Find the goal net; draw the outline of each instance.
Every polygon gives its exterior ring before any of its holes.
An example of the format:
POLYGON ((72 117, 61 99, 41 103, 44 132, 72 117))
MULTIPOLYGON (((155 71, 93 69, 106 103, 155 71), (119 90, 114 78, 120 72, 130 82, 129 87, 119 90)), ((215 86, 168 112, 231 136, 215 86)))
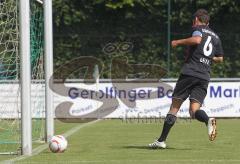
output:
MULTIPOLYGON (((20 42, 19 33, 19 0, 0 0, 0 154, 14 154, 19 152, 21 144, 21 110, 20 103, 21 99, 20 76, 20 59, 19 46, 20 42)), ((30 19, 31 23, 30 27, 31 55, 31 71, 32 75, 31 86, 31 93, 32 125, 32 136, 34 142, 43 141, 44 137, 44 112, 45 107, 44 96, 45 91, 44 86, 43 55, 44 33, 43 6, 40 0, 30 0, 30 8, 31 12, 30 19)))

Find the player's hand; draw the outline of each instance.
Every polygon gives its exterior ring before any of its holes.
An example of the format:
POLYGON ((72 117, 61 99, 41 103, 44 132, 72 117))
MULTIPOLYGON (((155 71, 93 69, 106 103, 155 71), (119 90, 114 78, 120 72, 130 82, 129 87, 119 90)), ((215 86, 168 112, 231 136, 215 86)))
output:
POLYGON ((173 40, 171 43, 173 49, 174 48, 178 46, 178 44, 177 40, 173 40))

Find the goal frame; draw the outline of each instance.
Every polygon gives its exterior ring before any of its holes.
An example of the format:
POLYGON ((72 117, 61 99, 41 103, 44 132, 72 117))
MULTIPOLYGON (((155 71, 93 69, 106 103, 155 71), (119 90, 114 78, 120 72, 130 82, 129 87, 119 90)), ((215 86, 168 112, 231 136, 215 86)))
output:
MULTIPOLYGON (((30 47, 30 0, 19 0, 20 34, 20 69, 21 101, 21 155, 32 155, 32 124, 31 101, 31 67, 30 58, 31 54, 30 47)), ((42 3, 44 7, 43 6, 44 18, 44 57, 45 79, 45 100, 46 104, 45 111, 45 118, 46 122, 45 131, 45 140, 46 142, 50 140, 54 133, 53 103, 53 94, 50 88, 52 81, 50 80, 53 72, 53 50, 52 17, 52 0, 45 0, 43 1, 39 0, 35 0, 39 3, 42 3)))

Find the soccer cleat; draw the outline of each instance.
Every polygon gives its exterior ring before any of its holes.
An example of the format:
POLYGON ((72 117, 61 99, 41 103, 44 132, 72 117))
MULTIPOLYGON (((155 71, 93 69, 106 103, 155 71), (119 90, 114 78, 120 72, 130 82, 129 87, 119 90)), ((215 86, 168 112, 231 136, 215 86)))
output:
POLYGON ((209 140, 212 141, 216 138, 217 132, 216 127, 217 129, 216 124, 216 119, 214 118, 209 118, 208 123, 208 130, 209 140))
POLYGON ((164 141, 162 142, 160 142, 156 140, 155 142, 151 143, 147 146, 149 146, 149 148, 155 149, 159 148, 164 149, 166 148, 166 145, 164 141))

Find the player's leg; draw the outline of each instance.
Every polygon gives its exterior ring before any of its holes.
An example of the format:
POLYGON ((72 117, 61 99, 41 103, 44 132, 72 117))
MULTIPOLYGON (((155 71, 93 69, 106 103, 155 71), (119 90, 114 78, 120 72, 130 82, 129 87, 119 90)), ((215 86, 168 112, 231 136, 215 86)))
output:
POLYGON ((165 142, 164 142, 167 138, 168 135, 171 128, 174 124, 177 118, 176 115, 180 108, 183 102, 189 95, 189 88, 191 88, 191 77, 183 75, 180 75, 180 76, 175 87, 173 94, 172 103, 170 107, 170 109, 165 119, 161 135, 160 136, 156 141, 150 144, 149 145, 150 148, 165 148, 166 146, 165 142))
POLYGON ((203 122, 205 123, 208 128, 208 130, 209 140, 213 141, 216 137, 217 132, 216 131, 216 119, 214 118, 209 118, 206 112, 205 111, 200 109, 201 106, 205 98, 207 93, 208 81, 202 80, 200 80, 199 83, 197 83, 196 87, 195 85, 191 91, 190 98, 190 114, 192 114, 192 117, 196 118, 198 121, 203 122))
POLYGON ((198 121, 203 122, 205 123, 208 128, 208 130, 209 140, 212 141, 216 138, 217 133, 216 120, 215 118, 209 118, 205 111, 200 109, 201 105, 200 103, 199 105, 199 102, 192 100, 191 99, 190 106, 190 113, 194 115, 194 119, 195 117, 198 121))
POLYGON ((198 121, 203 122, 207 125, 208 123, 209 118, 205 111, 200 109, 201 105, 199 102, 193 99, 191 99, 190 102, 190 113, 193 119, 194 118, 198 120, 198 121))
POLYGON ((171 103, 170 109, 165 119, 162 131, 160 137, 154 142, 150 144, 149 143, 149 147, 154 148, 166 148, 166 145, 164 141, 166 141, 168 135, 170 131, 170 130, 176 121, 177 118, 176 115, 180 108, 182 104, 183 100, 182 99, 178 99, 174 98, 172 100, 172 105, 171 103))
POLYGON ((171 128, 174 124, 177 118, 176 116, 182 104, 186 99, 189 95, 189 91, 191 87, 192 83, 191 78, 190 76, 180 75, 173 93, 172 103, 170 107, 170 109, 165 119, 163 127, 162 132, 158 140, 160 142, 164 142, 166 139, 171 128))
POLYGON ((183 100, 174 98, 172 100, 172 104, 168 113, 165 119, 163 127, 162 132, 158 140, 160 142, 161 142, 165 141, 167 137, 170 130, 175 123, 177 118, 176 116, 183 102, 183 100))

